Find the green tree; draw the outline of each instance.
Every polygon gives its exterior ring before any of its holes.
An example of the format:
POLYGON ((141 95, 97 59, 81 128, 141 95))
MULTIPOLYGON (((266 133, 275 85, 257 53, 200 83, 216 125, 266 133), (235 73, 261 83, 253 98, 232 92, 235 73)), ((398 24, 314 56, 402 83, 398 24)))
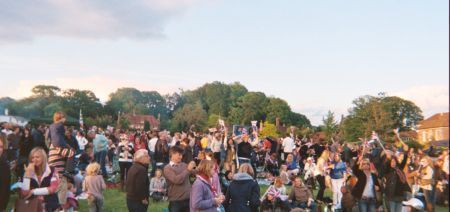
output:
POLYGON ((249 124, 253 120, 265 120, 266 116, 265 109, 268 103, 268 100, 263 92, 249 92, 243 96, 239 98, 236 108, 237 109, 232 109, 231 114, 232 117, 230 117, 233 123, 239 122, 241 124, 249 124))
POLYGON ((337 132, 338 128, 337 122, 335 120, 334 113, 333 113, 330 111, 328 111, 327 116, 322 119, 323 121, 323 123, 321 127, 322 131, 325 133, 326 139, 327 141, 331 141, 332 136, 337 132))
POLYGON ((218 125, 218 121, 220 118, 220 116, 215 114, 211 114, 210 116, 209 114, 207 125, 208 128, 212 128, 217 126, 218 125))
POLYGON ((78 117, 81 109, 83 114, 85 117, 90 117, 94 118, 100 115, 104 115, 102 111, 103 107, 99 100, 93 92, 89 90, 67 89, 62 92, 61 100, 62 110, 72 117, 78 117))
POLYGON ((270 122, 271 123, 275 123, 277 117, 280 118, 281 122, 288 124, 291 124, 291 120, 290 117, 291 113, 291 109, 287 103, 287 102, 279 98, 268 97, 268 103, 265 109, 266 115, 266 120, 270 122))
POLYGON ((201 103, 199 102, 198 102, 194 104, 186 104, 181 108, 176 111, 175 112, 172 121, 171 120, 172 125, 172 129, 176 129, 177 131, 186 130, 190 128, 190 126, 195 125, 196 129, 202 130, 206 128, 207 120, 208 116, 206 112, 202 107, 201 103))
POLYGON ((58 96, 58 95, 61 90, 60 88, 56 86, 46 85, 38 85, 32 88, 32 92, 34 96, 43 97, 48 97, 52 98, 53 97, 58 96))

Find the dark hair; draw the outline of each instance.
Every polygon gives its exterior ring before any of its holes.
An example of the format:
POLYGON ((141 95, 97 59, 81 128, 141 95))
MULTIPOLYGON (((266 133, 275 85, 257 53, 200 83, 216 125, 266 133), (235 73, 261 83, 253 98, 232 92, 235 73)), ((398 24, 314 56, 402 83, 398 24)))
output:
POLYGON ((183 154, 184 154, 184 149, 181 147, 177 145, 176 145, 172 147, 171 147, 169 151, 169 154, 172 155, 176 153, 183 154))

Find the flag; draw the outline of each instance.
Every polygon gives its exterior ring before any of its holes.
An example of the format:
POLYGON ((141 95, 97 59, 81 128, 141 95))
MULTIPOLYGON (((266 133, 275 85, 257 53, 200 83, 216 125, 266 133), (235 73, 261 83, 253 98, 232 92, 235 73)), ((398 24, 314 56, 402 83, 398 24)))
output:
POLYGON ((79 121, 80 127, 82 128, 84 123, 83 122, 82 111, 80 108, 79 121))

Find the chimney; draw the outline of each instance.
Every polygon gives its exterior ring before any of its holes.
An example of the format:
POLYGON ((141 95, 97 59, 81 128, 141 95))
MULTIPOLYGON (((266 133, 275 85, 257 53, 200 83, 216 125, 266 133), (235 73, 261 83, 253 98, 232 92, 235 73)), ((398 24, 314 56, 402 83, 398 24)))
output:
POLYGON ((280 118, 278 117, 276 117, 276 124, 275 122, 276 127, 279 127, 280 125, 280 118))

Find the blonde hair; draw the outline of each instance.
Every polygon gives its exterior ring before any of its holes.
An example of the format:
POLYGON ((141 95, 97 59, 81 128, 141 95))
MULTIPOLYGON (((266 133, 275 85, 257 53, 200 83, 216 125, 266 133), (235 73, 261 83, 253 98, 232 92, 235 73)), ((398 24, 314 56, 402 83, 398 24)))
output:
POLYGON ((363 163, 369 163, 369 167, 370 165, 370 160, 367 158, 363 158, 365 159, 362 159, 359 165, 359 169, 362 170, 363 163))
POLYGON ((239 168, 239 172, 242 173, 246 173, 253 177, 254 173, 254 171, 252 167, 249 163, 243 163, 245 164, 241 164, 239 168))
POLYGON ((196 168, 199 174, 201 174, 205 175, 209 177, 213 177, 211 175, 211 170, 215 169, 214 168, 214 162, 209 160, 202 160, 199 164, 197 168, 196 168))
POLYGON ((281 177, 277 176, 279 177, 276 177, 274 181, 274 185, 275 187, 279 187, 283 186, 283 183, 281 177))
POLYGON ((63 112, 57 111, 59 112, 55 112, 53 116, 53 120, 55 124, 56 123, 60 121, 61 119, 65 118, 65 114, 63 112))
POLYGON ((324 150, 321 155, 320 158, 321 158, 326 161, 330 158, 329 157, 330 154, 328 150, 324 150))
POLYGON ((95 163, 90 163, 86 168, 86 172, 87 176, 93 176, 98 175, 98 174, 100 170, 100 165, 98 163, 94 162, 95 163))
POLYGON ((46 152, 40 147, 36 147, 32 149, 29 155, 29 160, 31 163, 33 155, 37 153, 42 157, 42 163, 40 167, 38 167, 38 170, 35 170, 35 174, 38 176, 39 176, 44 172, 47 165, 47 162, 48 160, 46 152))

